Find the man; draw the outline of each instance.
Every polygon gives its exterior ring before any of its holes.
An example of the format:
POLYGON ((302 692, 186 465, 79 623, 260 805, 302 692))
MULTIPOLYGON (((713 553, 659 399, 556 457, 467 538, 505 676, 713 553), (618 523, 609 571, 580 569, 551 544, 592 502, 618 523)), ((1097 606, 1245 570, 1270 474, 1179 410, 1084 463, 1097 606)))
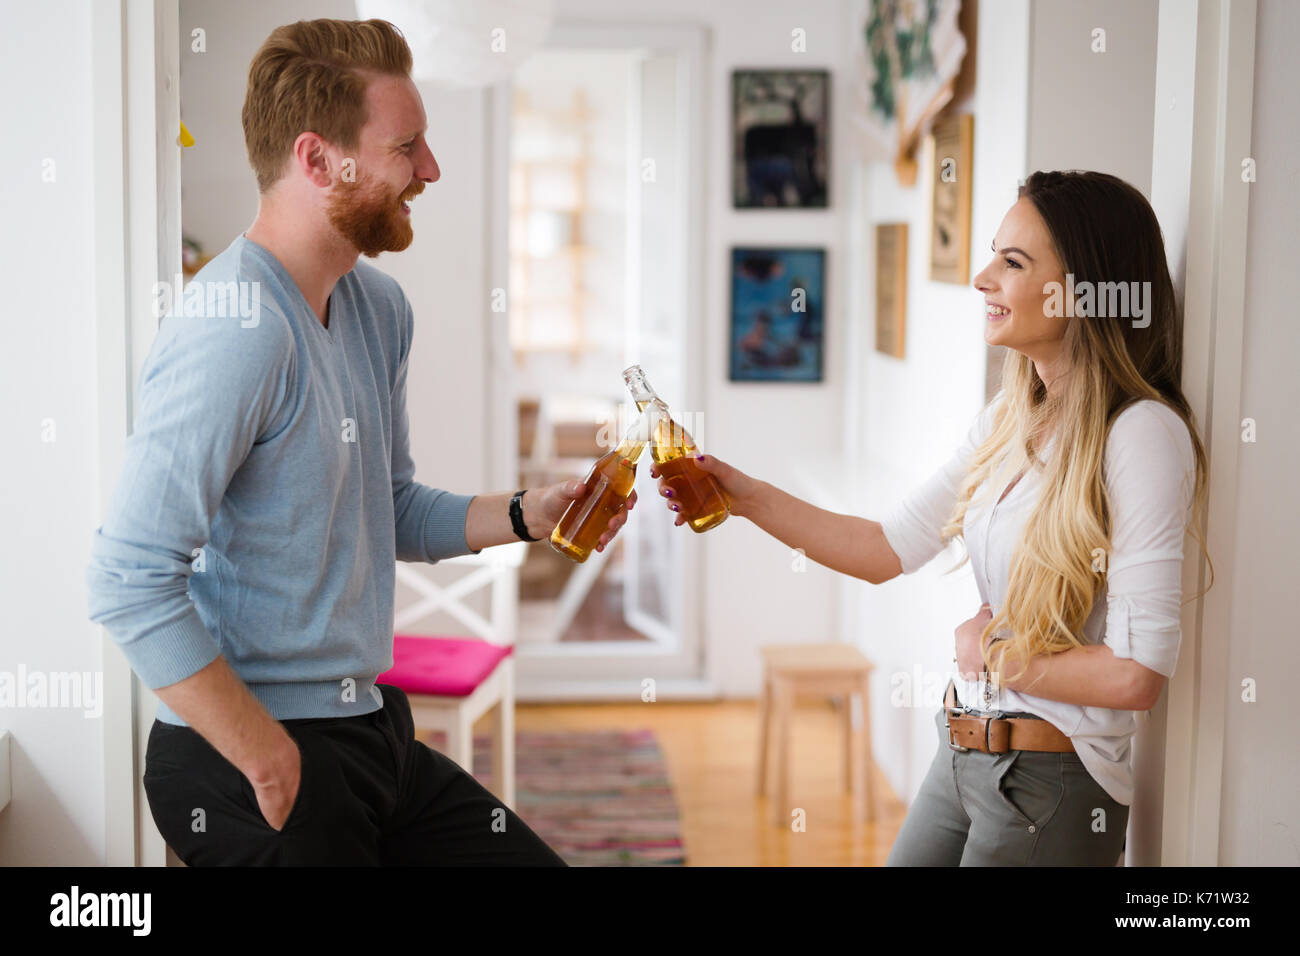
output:
MULTIPOLYGON (((428 562, 550 532, 584 485, 575 480, 522 494, 461 496, 413 482, 405 396, 414 315, 397 282, 358 258, 407 248, 413 237, 408 203, 441 175, 425 139, 426 115, 410 74, 411 54, 400 34, 384 21, 315 20, 275 29, 252 62, 243 116, 247 150, 261 190, 257 220, 197 275, 193 288, 206 291, 199 316, 190 295, 180 296, 161 325, 141 377, 137 415, 117 493, 95 540, 87 576, 91 619, 106 625, 139 676, 162 700, 150 737, 144 781, 154 819, 168 843, 187 864, 399 864, 453 862, 563 865, 558 856, 454 762, 415 740, 409 706, 401 690, 374 682, 392 664, 394 559, 428 562), (243 308, 223 309, 226 293, 243 308)), ((606 546, 626 520, 626 508, 599 539, 606 546)))

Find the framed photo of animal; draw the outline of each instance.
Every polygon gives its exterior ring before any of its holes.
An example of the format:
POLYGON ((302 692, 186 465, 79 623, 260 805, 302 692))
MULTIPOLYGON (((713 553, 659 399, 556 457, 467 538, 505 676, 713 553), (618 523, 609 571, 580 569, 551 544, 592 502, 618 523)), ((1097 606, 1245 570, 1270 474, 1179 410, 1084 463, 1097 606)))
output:
POLYGON ((761 247, 739 247, 731 249, 731 313, 728 345, 730 382, 821 382, 823 378, 826 301, 825 296, 825 252, 823 248, 761 247))
POLYGON ((824 208, 828 207, 829 72, 824 70, 737 70, 733 72, 733 204, 735 208, 824 208))

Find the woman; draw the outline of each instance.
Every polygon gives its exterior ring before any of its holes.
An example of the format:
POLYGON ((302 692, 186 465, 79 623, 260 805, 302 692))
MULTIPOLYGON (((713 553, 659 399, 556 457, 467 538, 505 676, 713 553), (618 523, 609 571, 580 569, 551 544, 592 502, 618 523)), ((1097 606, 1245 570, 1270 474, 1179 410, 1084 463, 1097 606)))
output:
POLYGON ((1008 347, 1001 391, 978 417, 961 448, 930 480, 878 522, 817 508, 708 455, 699 464, 721 482, 735 503, 732 510, 820 564, 877 584, 924 566, 953 537, 962 537, 985 605, 955 630, 957 672, 936 720, 940 748, 888 858, 888 865, 1115 865, 1122 850, 1134 783, 1129 748, 1141 714, 1153 707, 1178 658, 1184 533, 1205 507, 1207 469, 1204 450, 1180 386, 1181 326, 1158 222, 1142 194, 1110 174, 1072 171, 1033 173, 993 239, 994 258, 972 283, 986 297, 986 342, 1008 347))

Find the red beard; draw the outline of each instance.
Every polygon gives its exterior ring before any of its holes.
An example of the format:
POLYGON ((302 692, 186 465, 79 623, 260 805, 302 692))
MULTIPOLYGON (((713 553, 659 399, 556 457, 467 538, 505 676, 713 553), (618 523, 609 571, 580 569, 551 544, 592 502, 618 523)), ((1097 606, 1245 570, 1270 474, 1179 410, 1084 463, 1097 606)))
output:
POLYGON ((400 203, 423 192, 424 183, 417 182, 398 195, 380 181, 364 175, 355 182, 341 182, 335 186, 327 207, 328 220, 361 254, 372 258, 385 251, 403 251, 413 241, 413 231, 409 217, 400 207, 400 203))

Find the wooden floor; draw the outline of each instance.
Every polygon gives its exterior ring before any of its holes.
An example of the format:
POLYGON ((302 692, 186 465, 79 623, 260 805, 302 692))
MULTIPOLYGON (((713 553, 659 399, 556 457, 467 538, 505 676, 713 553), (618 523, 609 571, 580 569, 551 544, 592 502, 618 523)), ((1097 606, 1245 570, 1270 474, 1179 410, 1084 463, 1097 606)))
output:
POLYGON ((792 737, 790 801, 806 812, 806 831, 796 833, 788 822, 780 827, 770 820, 768 799, 756 796, 758 721, 756 704, 750 700, 712 703, 665 703, 566 705, 518 704, 515 724, 520 731, 583 730, 653 728, 663 753, 678 804, 688 865, 713 866, 883 866, 907 810, 874 767, 870 768, 880 804, 875 822, 866 825, 853 820, 841 768, 840 717, 829 703, 799 702, 792 737))

